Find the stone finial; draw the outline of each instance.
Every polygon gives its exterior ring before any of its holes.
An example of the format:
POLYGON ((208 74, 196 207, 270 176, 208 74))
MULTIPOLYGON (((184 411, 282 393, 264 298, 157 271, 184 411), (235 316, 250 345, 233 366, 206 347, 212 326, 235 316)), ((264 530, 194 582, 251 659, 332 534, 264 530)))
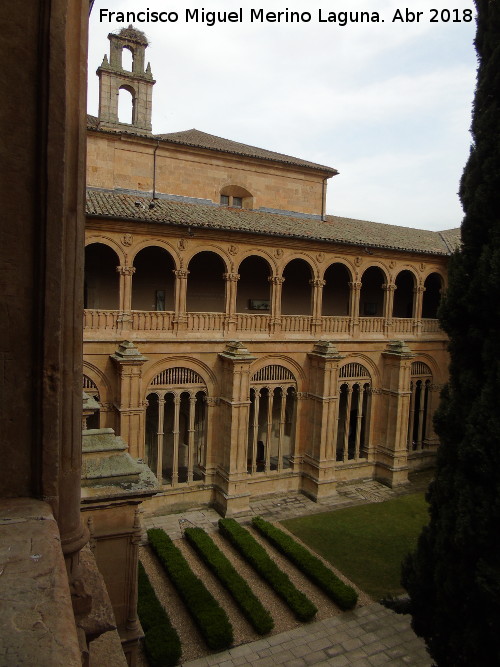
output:
POLYGON ((108 54, 104 54, 103 60, 101 66, 102 67, 109 67, 109 63, 107 55, 108 54))
POLYGON ((225 351, 221 353, 220 352, 221 356, 235 360, 240 360, 251 361, 257 358, 249 353, 249 351, 242 342, 238 341, 230 341, 226 346, 225 351))
POLYGON ((384 351, 385 353, 394 354, 401 356, 408 356, 406 357, 414 356, 407 344, 402 340, 393 340, 388 343, 387 347, 384 351))
POLYGON ((130 361, 140 361, 142 362, 147 360, 147 357, 143 356, 139 351, 135 344, 130 341, 126 340, 119 344, 117 349, 113 355, 110 355, 112 359, 123 362, 130 361))
POLYGON ((315 343, 312 354, 318 355, 326 358, 333 359, 342 359, 346 355, 341 355, 338 350, 336 346, 332 341, 324 340, 320 340, 315 343))

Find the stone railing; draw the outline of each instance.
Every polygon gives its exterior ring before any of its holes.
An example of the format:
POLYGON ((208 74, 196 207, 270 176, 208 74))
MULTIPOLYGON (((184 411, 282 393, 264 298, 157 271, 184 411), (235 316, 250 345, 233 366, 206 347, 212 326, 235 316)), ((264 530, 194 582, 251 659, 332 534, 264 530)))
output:
POLYGON ((381 317, 360 317, 359 319, 360 333, 384 333, 384 327, 385 319, 381 317))
MULTIPOLYGON (((178 331, 195 334, 199 332, 213 332, 221 336, 230 336, 237 332, 248 334, 301 334, 314 336, 331 335, 357 336, 353 321, 349 316, 322 316, 318 321, 307 315, 284 315, 278 318, 273 318, 268 314, 255 314, 239 313, 229 316, 224 313, 210 313, 196 312, 188 313, 181 317, 170 311, 131 311, 127 313, 110 310, 86 309, 84 313, 84 330, 89 339, 102 333, 119 339, 122 334, 127 336, 134 332, 148 332, 155 338, 171 335, 175 336, 178 331)), ((423 334, 443 334, 436 319, 423 319, 417 329, 417 320, 410 318, 392 318, 389 322, 381 317, 359 317, 359 336, 376 334, 389 338, 397 336, 417 336, 423 334)))
POLYGON ((312 317, 304 315, 283 315, 281 318, 281 331, 287 333, 307 333, 311 331, 311 327, 312 317))
POLYGON ((222 331, 226 317, 224 313, 208 313, 196 312, 196 313, 187 313, 187 330, 195 332, 198 331, 222 331))
POLYGON ((422 319, 422 332, 429 333, 435 333, 441 331, 439 324, 439 320, 435 319, 422 319))
POLYGON ((236 321, 236 331, 247 331, 255 333, 264 333, 269 332, 270 324, 270 315, 254 314, 244 314, 238 313, 235 315, 236 321))
POLYGON ((349 333, 350 329, 350 325, 351 319, 349 316, 324 316, 321 318, 322 330, 325 333, 349 333))
POLYGON ((147 331, 168 330, 172 330, 172 321, 174 316, 174 312, 160 311, 132 311, 131 329, 135 331, 147 331))
POLYGON ((410 334, 413 332, 414 320, 413 318, 394 318, 392 321, 392 329, 393 333, 402 334, 410 334))
POLYGON ((84 329, 95 330, 113 330, 117 328, 118 317, 121 312, 114 310, 108 310, 86 309, 84 311, 84 329))

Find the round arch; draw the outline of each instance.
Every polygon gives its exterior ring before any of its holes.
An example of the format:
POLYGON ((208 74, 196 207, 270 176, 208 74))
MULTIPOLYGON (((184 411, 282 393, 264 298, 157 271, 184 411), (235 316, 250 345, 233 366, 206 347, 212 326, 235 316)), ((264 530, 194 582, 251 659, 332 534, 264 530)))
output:
POLYGON ((417 276, 410 269, 404 268, 397 273, 394 281, 396 288, 394 293, 393 308, 392 316, 396 318, 412 318, 414 313, 415 289, 418 283, 417 276))
POLYGON ((189 271, 187 285, 186 306, 187 312, 225 312, 225 282, 224 275, 227 271, 227 267, 222 257, 217 253, 210 250, 203 250, 192 256, 187 267, 189 271))
POLYGON ((237 285, 236 312, 241 313, 250 312, 254 314, 268 313, 270 310, 270 294, 271 286, 268 278, 272 275, 272 267, 267 259, 259 255, 249 255, 240 262, 238 269, 239 279, 237 285))
POLYGON ((175 367, 185 367, 192 370, 201 376, 207 388, 209 396, 218 396, 218 382, 216 376, 208 365, 194 358, 184 355, 176 355, 169 357, 165 357, 151 365, 146 371, 143 376, 143 394, 152 386, 152 382, 155 377, 162 372, 175 367))
POLYGON ((310 262, 302 257, 295 257, 287 262, 282 271, 282 276, 284 280, 282 287, 281 302, 281 313, 284 315, 311 315, 312 301, 312 288, 310 283, 314 279, 315 273, 313 268, 310 262))
POLYGON ((84 308, 100 310, 119 310, 119 276, 116 269, 119 265, 119 257, 113 248, 109 245, 96 242, 85 246, 84 287, 84 308))
POLYGON ((301 365, 291 358, 285 355, 271 354, 260 358, 251 364, 250 369, 250 376, 252 376, 267 366, 278 365, 285 367, 291 372, 294 377, 298 387, 298 391, 304 391, 303 387, 307 379, 307 375, 301 365))
POLYGON ((145 311, 173 311, 175 307, 174 300, 175 276, 174 278, 175 262, 171 253, 161 246, 151 245, 140 249, 134 256, 133 264, 135 269, 132 280, 132 310, 145 311))
POLYGON ((325 283, 323 288, 322 309, 322 315, 327 316, 349 316, 350 292, 349 282, 352 282, 352 274, 348 265, 343 262, 332 262, 325 270, 323 276, 325 283))
POLYGON ((359 313, 360 317, 383 317, 384 297, 383 285, 387 283, 387 273, 382 267, 377 264, 372 264, 364 270, 361 276, 361 281, 362 285, 360 293, 360 300, 359 313))

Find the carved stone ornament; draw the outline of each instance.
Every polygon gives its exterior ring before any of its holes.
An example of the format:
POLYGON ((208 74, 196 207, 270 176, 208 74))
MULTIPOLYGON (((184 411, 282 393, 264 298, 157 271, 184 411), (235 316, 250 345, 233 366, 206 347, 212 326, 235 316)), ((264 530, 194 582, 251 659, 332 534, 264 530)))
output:
POLYGON ((362 262, 362 258, 359 256, 357 256, 354 260, 354 264, 358 267, 360 266, 362 262))
POLYGON ((323 263, 324 259, 325 261, 325 257, 324 253, 320 252, 316 255, 316 258, 318 263, 323 263))
POLYGON ((389 263, 389 267, 391 270, 395 268, 396 264, 397 263, 393 260, 392 259, 389 263))
POLYGON ((237 247, 234 245, 230 245, 228 248, 228 252, 232 255, 236 255, 238 251, 237 247))
POLYGON ((132 234, 126 233, 128 234, 123 234, 121 237, 121 244, 128 247, 131 246, 133 242, 133 238, 132 234))
POLYGON ((186 249, 187 245, 187 241, 184 239, 180 239, 177 244, 179 249, 179 250, 183 251, 186 249))
POLYGON ((419 264, 419 268, 422 273, 425 270, 426 266, 426 264, 422 262, 422 263, 419 264))
POLYGON ((284 253, 283 249, 279 248, 276 248, 274 253, 276 258, 280 258, 279 259, 283 257, 284 253))

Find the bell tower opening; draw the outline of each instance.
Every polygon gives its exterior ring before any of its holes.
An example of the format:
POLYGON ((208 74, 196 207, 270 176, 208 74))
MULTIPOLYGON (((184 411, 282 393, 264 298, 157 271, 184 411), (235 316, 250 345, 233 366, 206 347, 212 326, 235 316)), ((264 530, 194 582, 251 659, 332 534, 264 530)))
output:
POLYGON ((125 129, 129 132, 136 132, 140 134, 150 134, 152 130, 151 120, 152 104, 152 92, 155 81, 152 76, 150 64, 145 67, 145 51, 148 45, 148 39, 143 32, 134 28, 130 24, 129 28, 122 28, 117 34, 111 33, 107 36, 110 41, 110 51, 109 58, 105 55, 102 63, 97 72, 99 79, 99 119, 101 128, 121 130, 125 129), (124 113, 124 96, 127 101, 127 109, 124 113), (131 107, 129 93, 132 99, 131 107))

